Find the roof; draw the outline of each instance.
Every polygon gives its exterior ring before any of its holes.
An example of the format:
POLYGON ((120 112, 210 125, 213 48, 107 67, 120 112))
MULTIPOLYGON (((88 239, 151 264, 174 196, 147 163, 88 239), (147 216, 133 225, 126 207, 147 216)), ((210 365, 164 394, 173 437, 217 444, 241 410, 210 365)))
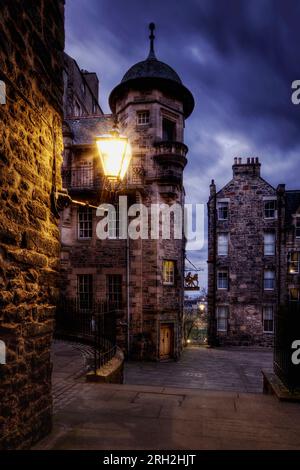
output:
POLYGON ((73 141, 74 145, 86 145, 93 144, 96 136, 107 133, 111 130, 113 124, 113 120, 111 115, 102 115, 104 116, 83 117, 65 120, 65 121, 73 135, 73 141))
POLYGON ((292 224, 293 218, 293 214, 297 213, 297 212, 300 208, 300 190, 287 190, 286 193, 286 221, 288 224, 292 224))
POLYGON ((194 108, 194 99, 192 94, 183 84, 179 76, 172 67, 156 58, 154 50, 154 36, 153 32, 155 28, 154 24, 150 23, 149 27, 151 32, 150 37, 150 50, 147 59, 139 62, 135 64, 126 72, 121 81, 112 91, 109 98, 109 103, 113 114, 116 110, 116 102, 130 89, 158 88, 167 93, 173 95, 179 99, 183 104, 184 114, 186 118, 191 114, 194 108))
POLYGON ((122 83, 126 82, 130 80, 142 78, 161 78, 171 80, 176 82, 182 85, 182 82, 180 78, 173 68, 163 62, 151 57, 143 61, 137 63, 130 68, 125 74, 121 82, 122 83))

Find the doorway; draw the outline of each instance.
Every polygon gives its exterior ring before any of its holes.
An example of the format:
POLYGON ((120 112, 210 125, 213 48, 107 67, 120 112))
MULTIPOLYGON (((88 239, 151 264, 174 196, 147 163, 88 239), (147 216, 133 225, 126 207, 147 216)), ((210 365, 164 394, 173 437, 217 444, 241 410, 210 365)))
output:
POLYGON ((172 324, 162 324, 160 327, 160 359, 167 359, 172 357, 173 355, 173 340, 174 334, 173 336, 174 329, 172 324))

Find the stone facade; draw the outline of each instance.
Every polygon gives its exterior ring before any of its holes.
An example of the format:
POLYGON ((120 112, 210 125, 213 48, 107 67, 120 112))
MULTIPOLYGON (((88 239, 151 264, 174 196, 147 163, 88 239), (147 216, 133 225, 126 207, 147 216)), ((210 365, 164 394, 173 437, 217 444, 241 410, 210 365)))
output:
POLYGON ((59 0, 47 1, 41 0, 24 2, 4 0, 1 4, 0 19, 0 79, 6 81, 7 103, 0 106, 0 169, 1 191, 0 246, 0 338, 6 344, 6 365, 0 365, 0 449, 27 448, 51 430, 52 414, 50 346, 52 338, 55 304, 58 292, 57 279, 60 246, 57 214, 55 204, 55 194, 61 183, 60 171, 62 147, 62 99, 63 95, 62 56, 64 45, 64 2, 59 0))
MULTIPOLYGON (((118 321, 118 344, 128 356, 133 358, 157 360, 163 357, 179 357, 182 346, 183 281, 185 246, 185 239, 147 239, 127 240, 117 239, 99 240, 96 235, 96 226, 100 219, 96 217, 96 208, 103 196, 103 177, 94 140, 96 135, 106 133, 112 126, 112 115, 94 116, 66 119, 64 133, 65 139, 64 165, 63 170, 64 184, 73 200, 72 204, 64 210, 61 223, 62 245, 62 295, 70 297, 78 296, 78 276, 91 275, 93 296, 100 300, 109 298, 109 277, 118 275, 122 314, 118 321), (83 203, 88 203, 92 214, 92 230, 85 239, 79 236, 79 214, 83 203), (165 282, 163 271, 166 261, 170 261, 173 269, 171 282, 165 282), (163 334, 170 343, 169 350, 162 352, 163 334)), ((130 139, 133 156, 122 193, 128 197, 128 207, 135 203, 142 203, 148 208, 154 203, 171 205, 176 202, 182 207, 184 202, 184 192, 182 180, 183 170, 186 164, 187 147, 183 143, 184 137, 183 133, 185 120, 192 111, 193 99, 190 93, 185 89, 176 73, 168 66, 159 62, 151 52, 147 60, 133 66, 110 95, 110 104, 113 112, 118 118, 120 131, 130 139)), ((150 235, 150 226, 146 231, 150 235)))
POLYGON ((63 72, 64 84, 64 115, 69 118, 74 117, 96 115, 102 115, 103 113, 98 101, 99 89, 99 81, 96 74, 80 69, 76 61, 64 52, 64 68, 63 72))
POLYGON ((244 161, 236 158, 233 167, 233 179, 217 193, 214 181, 210 188, 210 198, 208 204, 208 219, 209 223, 208 242, 208 310, 210 322, 209 329, 209 340, 211 344, 257 345, 273 345, 274 318, 278 301, 278 273, 277 258, 278 248, 275 243, 279 240, 277 202, 278 196, 277 191, 260 176, 260 164, 257 158, 244 161))

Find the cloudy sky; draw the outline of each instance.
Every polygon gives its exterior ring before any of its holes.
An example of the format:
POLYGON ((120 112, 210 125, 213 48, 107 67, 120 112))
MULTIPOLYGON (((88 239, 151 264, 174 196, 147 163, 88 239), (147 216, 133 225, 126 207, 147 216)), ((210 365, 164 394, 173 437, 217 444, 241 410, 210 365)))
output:
MULTIPOLYGON (((130 66, 146 57, 148 53, 148 22, 156 22, 156 36, 155 47, 157 58, 171 65, 194 95, 196 104, 194 112, 187 121, 185 140, 189 148, 189 162, 185 172, 185 184, 188 202, 207 203, 209 183, 214 178, 219 189, 230 180, 232 172, 231 167, 235 156, 258 156, 262 164, 262 176, 275 186, 280 183, 286 183, 288 189, 300 188, 300 105, 296 106, 291 103, 291 82, 300 78, 300 2, 295 0, 169 0, 66 0, 66 51, 76 59, 81 67, 97 73, 100 80, 100 102, 104 112, 109 112, 108 97, 111 90, 120 80, 130 66)), ((206 264, 206 247, 200 252, 190 252, 189 257, 199 266, 206 264)))

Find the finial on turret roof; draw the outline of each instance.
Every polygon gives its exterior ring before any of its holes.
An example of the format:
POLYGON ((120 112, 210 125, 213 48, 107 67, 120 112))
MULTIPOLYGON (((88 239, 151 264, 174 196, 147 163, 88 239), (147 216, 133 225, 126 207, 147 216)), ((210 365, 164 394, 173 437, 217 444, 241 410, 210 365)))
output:
POLYGON ((155 37, 154 33, 155 29, 155 25, 152 21, 149 25, 150 35, 149 37, 150 41, 150 49, 148 57, 148 61, 150 59, 156 59, 155 53, 154 50, 154 41, 155 37))

